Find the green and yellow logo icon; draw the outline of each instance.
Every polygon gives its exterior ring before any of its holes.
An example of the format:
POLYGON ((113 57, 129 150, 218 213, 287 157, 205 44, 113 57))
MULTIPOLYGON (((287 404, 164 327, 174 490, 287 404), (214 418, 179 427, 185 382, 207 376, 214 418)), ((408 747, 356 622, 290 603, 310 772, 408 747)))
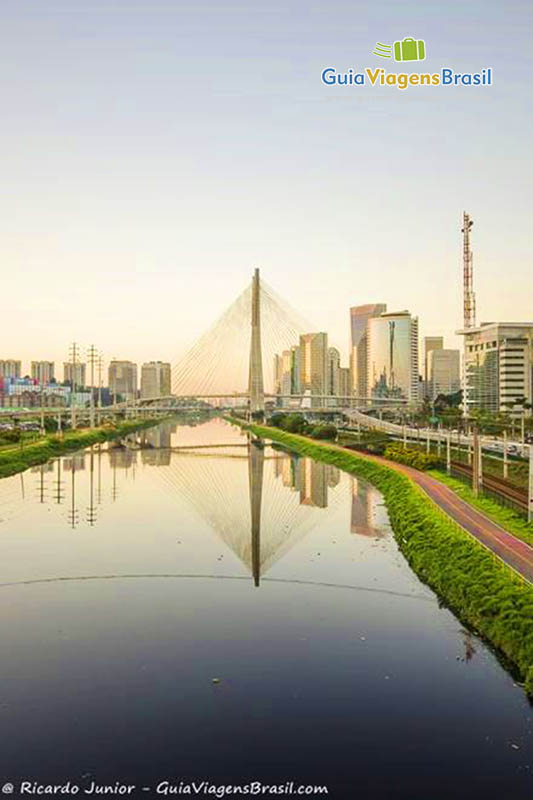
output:
POLYGON ((399 62, 404 61, 423 61, 426 57, 425 40, 416 40, 410 37, 407 37, 402 40, 394 42, 394 46, 383 44, 378 42, 375 47, 373 54, 380 57, 387 58, 392 58, 394 55, 394 60, 399 62))

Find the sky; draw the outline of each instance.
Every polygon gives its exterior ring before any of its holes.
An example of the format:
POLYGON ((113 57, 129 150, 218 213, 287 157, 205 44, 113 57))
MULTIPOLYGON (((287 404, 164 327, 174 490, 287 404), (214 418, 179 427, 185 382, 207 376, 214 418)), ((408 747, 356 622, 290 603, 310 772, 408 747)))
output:
POLYGON ((447 2, 255 0, 2 0, 0 7, 0 54, 1 146, 0 239, 2 328, 0 358, 65 360, 72 340, 84 349, 94 342, 107 358, 177 360, 243 290, 257 265, 270 285, 338 346, 347 364, 350 305, 386 301, 390 310, 408 309, 420 318, 420 335, 444 335, 447 347, 461 345, 454 333, 462 324, 462 271, 461 214, 466 209, 474 219, 472 243, 478 320, 532 320, 531 221, 531 38, 533 5, 522 0, 447 2), (436 87, 326 86, 320 81, 323 68, 362 71, 367 67, 399 71, 405 66, 372 55, 376 42, 391 43, 408 36, 425 40, 427 59, 405 70, 474 72, 492 66, 494 84, 489 87, 436 87))

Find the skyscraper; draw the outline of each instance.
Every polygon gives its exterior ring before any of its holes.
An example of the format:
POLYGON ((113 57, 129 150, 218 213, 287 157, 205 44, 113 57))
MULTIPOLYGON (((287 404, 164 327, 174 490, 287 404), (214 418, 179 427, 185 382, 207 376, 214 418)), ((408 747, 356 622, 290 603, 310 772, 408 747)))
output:
POLYGON ((117 395, 121 395, 125 400, 131 400, 136 398, 137 394, 137 366, 134 362, 114 360, 109 363, 108 372, 109 387, 115 399, 117 395))
POLYGON ((460 370, 460 351, 456 349, 434 349, 429 352, 428 365, 428 381, 426 392, 430 400, 434 400, 441 394, 447 395, 456 393, 461 389, 460 370))
MULTIPOLYGON (((302 394, 319 395, 324 396, 327 392, 327 362, 328 340, 327 333, 320 332, 300 335, 300 390, 302 394)), ((322 398, 312 405, 319 406, 322 402, 322 398)))
POLYGON ((171 393, 171 366, 169 362, 156 361, 152 361, 143 364, 141 368, 141 398, 147 398, 168 397, 171 393))
POLYGON ((51 361, 31 361, 31 377, 42 385, 47 385, 55 382, 55 377, 54 373, 55 369, 55 364, 51 361))
POLYGON ((350 322, 351 338, 350 365, 352 384, 352 393, 361 398, 368 396, 369 392, 367 381, 368 366, 367 361, 368 337, 368 323, 371 318, 379 316, 388 309, 385 303, 374 303, 350 308, 350 322))
POLYGON ((301 361, 301 351, 299 345, 295 345, 290 348, 291 358, 291 393, 296 395, 301 393, 300 375, 301 361))
POLYGON ((344 398, 348 397, 351 393, 350 380, 351 370, 347 367, 340 367, 339 372, 339 396, 344 398))
POLYGON ((340 387, 340 354, 338 349, 334 347, 329 347, 327 355, 327 395, 338 396, 340 387))
POLYGON ((21 378, 21 360, 5 359, 7 360, 0 360, 0 378, 21 378))
POLYGON ((86 386, 86 364, 79 362, 74 363, 70 362, 64 362, 63 367, 63 379, 65 383, 69 383, 72 387, 76 386, 78 388, 86 386))
POLYGON ((371 318, 368 323, 368 352, 367 379, 369 392, 372 397, 406 399, 410 404, 418 401, 418 319, 412 317, 407 310, 396 313, 385 313, 378 317, 371 318))
POLYGON ((424 339, 424 388, 425 396, 430 396, 430 381, 429 358, 430 353, 435 350, 442 350, 444 346, 443 337, 441 336, 426 336, 424 339))
POLYGON ((494 412, 515 410, 519 411, 522 405, 515 401, 525 398, 528 403, 533 402, 533 323, 504 322, 483 323, 476 327, 459 331, 465 338, 465 393, 464 404, 467 412, 473 409, 483 409, 494 412))

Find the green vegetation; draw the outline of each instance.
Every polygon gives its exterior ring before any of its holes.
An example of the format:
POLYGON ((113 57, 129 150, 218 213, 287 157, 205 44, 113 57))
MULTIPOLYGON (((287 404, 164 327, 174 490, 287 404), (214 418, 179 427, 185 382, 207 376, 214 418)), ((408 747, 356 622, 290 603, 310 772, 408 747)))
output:
MULTIPOLYGON (((384 496, 392 526, 400 549, 419 578, 429 585, 460 619, 482 635, 509 660, 525 683, 525 691, 533 697, 533 587, 503 565, 500 560, 471 537, 442 511, 408 478, 387 467, 331 444, 318 444, 306 438, 269 427, 252 425, 247 427, 260 437, 271 439, 300 454, 333 464, 347 472, 361 477, 373 483, 384 496)), ((241 425, 241 421, 229 419, 241 425)))
MULTIPOLYGON (((514 456, 508 456, 508 471, 507 480, 518 488, 527 489, 528 485, 529 465, 527 461, 514 456)), ((499 478, 503 478, 503 456, 494 454, 483 453, 483 473, 499 478)), ((469 460, 468 449, 464 446, 458 449, 456 440, 452 440, 451 455, 452 461, 468 464, 469 460)), ((446 455, 446 442, 441 443, 440 454, 437 442, 430 442, 430 452, 443 469, 445 467, 446 455)), ((420 444, 411 441, 408 448, 422 452, 426 452, 427 448, 425 442, 420 444)))
POLYGON ((476 496, 471 488, 462 481, 448 475, 440 470, 431 470, 428 474, 445 484, 455 492, 459 497, 478 509, 503 528, 533 547, 533 523, 528 523, 520 513, 508 507, 502 506, 499 501, 482 495, 476 496))
POLYGON ((311 424, 307 422, 301 413, 285 414, 281 412, 275 412, 270 419, 270 424, 282 430, 289 432, 303 434, 315 439, 331 440, 334 441, 337 437, 337 429, 334 424, 326 423, 311 424))
POLYGON ((150 427, 160 423, 162 419, 150 419, 148 420, 132 420, 113 424, 103 425, 97 428, 68 431, 61 437, 57 435, 49 435, 20 449, 11 449, 7 452, 0 452, 0 479, 25 470, 32 466, 43 463, 66 452, 76 450, 109 440, 119 438, 140 429, 150 427))
POLYGON ((383 432, 372 429, 362 429, 358 435, 351 432, 340 431, 337 439, 338 443, 348 448, 377 455, 383 455, 386 448, 393 439, 383 432))
POLYGON ((423 471, 436 468, 438 466, 439 460, 434 456, 422 452, 418 450, 408 448, 404 448, 402 444, 392 443, 385 448, 384 453, 385 458, 389 459, 394 461, 414 468, 423 471))

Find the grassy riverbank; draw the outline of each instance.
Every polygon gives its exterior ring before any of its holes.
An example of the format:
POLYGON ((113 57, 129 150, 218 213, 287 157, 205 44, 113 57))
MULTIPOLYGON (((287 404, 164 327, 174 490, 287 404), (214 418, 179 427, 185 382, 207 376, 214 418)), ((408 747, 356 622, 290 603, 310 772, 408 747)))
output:
POLYGON ((449 476, 441 470, 429 470, 428 474, 448 486, 462 499, 478 509, 497 524, 531 546, 533 546, 533 524, 527 522, 523 515, 509 507, 504 506, 498 501, 483 495, 476 496, 472 488, 459 479, 449 476))
POLYGON ((507 568, 493 555, 471 537, 441 510, 407 477, 361 456, 344 450, 333 444, 317 443, 305 437, 284 432, 272 427, 245 424, 239 420, 228 420, 250 430, 257 436, 273 440, 293 451, 335 465, 345 471, 369 481, 379 489, 385 499, 391 524, 400 549, 417 575, 434 590, 459 618, 478 632, 505 656, 518 672, 529 696, 533 698, 533 588, 507 568))
POLYGON ((72 431, 68 431, 61 437, 56 434, 50 434, 34 443, 27 444, 22 448, 11 449, 7 452, 0 452, 0 479, 25 470, 29 467, 44 463, 49 460, 62 454, 121 437, 140 429, 151 427, 160 423, 162 419, 157 419, 129 420, 114 424, 107 424, 91 429, 80 429, 72 431))

